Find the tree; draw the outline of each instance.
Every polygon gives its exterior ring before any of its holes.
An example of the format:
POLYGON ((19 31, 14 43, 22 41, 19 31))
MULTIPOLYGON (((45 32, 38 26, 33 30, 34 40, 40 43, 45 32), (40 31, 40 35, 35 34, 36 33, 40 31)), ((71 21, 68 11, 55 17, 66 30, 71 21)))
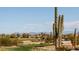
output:
POLYGON ((27 33, 28 34, 24 33, 22 35, 23 38, 29 38, 29 34, 27 33))
POLYGON ((16 38, 17 37, 16 34, 12 34, 11 33, 10 38, 16 38))
POLYGON ((22 35, 19 33, 17 33, 16 36, 19 37, 22 35))

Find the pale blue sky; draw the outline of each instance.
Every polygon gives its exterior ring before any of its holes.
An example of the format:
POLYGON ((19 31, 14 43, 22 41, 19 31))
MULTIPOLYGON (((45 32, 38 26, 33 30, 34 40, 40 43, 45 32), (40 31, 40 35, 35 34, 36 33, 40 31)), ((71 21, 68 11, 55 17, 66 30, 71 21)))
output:
MULTIPOLYGON (((30 8, 26 7, 22 8, 24 7, 17 8, 19 7, 14 8, 12 7, 13 8, 9 7, 4 8, 6 7, 2 8, 0 6, 0 33, 8 33, 21 32, 19 33, 24 32, 48 32, 52 31, 52 22, 54 19, 54 8, 50 7, 37 7, 39 8, 35 7, 28 7, 30 8)), ((65 18, 65 32, 67 32, 71 31, 72 32, 76 26, 75 27, 76 23, 78 27, 79 19, 79 8, 69 8, 65 7, 67 8, 59 8, 58 12, 60 13, 58 14, 64 14, 65 18)))

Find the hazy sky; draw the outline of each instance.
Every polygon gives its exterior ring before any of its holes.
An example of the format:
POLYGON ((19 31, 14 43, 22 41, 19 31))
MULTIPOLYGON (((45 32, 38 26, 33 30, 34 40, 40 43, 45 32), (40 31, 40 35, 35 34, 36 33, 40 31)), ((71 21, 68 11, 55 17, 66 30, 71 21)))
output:
MULTIPOLYGON (((17 7, 15 8, 8 7, 4 8, 0 8, 0 33, 6 33, 21 32, 48 32, 52 31, 52 23, 54 19, 54 8, 50 7, 52 8, 46 7, 47 8, 42 7, 41 9, 41 7, 37 8, 36 6, 36 8, 32 7, 28 8, 26 7, 22 8, 24 7, 20 8, 22 7, 18 8, 17 7)), ((69 8, 65 7, 67 8, 58 8, 59 15, 60 14, 64 14, 65 20, 64 19, 65 23, 65 31, 64 29, 65 33, 68 32, 73 32, 74 28, 79 26, 78 22, 79 24, 79 8, 69 8)))

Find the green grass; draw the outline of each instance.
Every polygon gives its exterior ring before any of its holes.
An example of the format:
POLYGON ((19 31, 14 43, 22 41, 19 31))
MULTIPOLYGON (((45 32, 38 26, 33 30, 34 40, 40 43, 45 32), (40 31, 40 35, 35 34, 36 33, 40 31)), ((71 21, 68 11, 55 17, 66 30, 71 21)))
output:
POLYGON ((19 47, 10 49, 10 50, 15 51, 31 51, 32 47, 30 46, 21 46, 19 47))
POLYGON ((32 48, 35 47, 40 47, 49 46, 51 44, 41 43, 39 44, 31 44, 22 46, 18 46, 20 47, 10 49, 10 50, 15 51, 32 51, 32 48))

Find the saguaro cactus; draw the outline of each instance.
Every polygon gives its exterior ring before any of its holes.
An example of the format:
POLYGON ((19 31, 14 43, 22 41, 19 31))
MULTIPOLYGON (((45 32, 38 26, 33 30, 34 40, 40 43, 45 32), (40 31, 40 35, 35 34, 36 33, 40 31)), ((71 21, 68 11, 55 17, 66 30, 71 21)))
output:
POLYGON ((64 25, 64 15, 62 15, 61 18, 61 28, 62 26, 61 31, 63 35, 64 25))
POLYGON ((62 38, 64 27, 64 15, 60 15, 62 16, 59 16, 59 29, 58 27, 59 31, 59 47, 61 47, 62 43, 62 38))
POLYGON ((55 47, 56 49, 60 47, 61 47, 61 43, 63 30, 64 28, 63 24, 64 20, 64 16, 62 15, 63 16, 59 15, 58 17, 57 11, 57 7, 55 7, 55 21, 53 25, 53 31, 54 39, 55 47))
POLYGON ((57 47, 61 47, 61 38, 62 40, 61 35, 61 16, 59 14, 58 21, 58 44, 59 46, 57 47))
POLYGON ((74 48, 76 48, 77 42, 77 33, 76 35, 77 29, 75 27, 74 34, 74 40, 73 45, 74 43, 74 48))
POLYGON ((56 49, 57 47, 58 44, 57 44, 58 32, 58 28, 57 23, 58 25, 57 19, 58 15, 57 14, 57 7, 55 7, 55 17, 54 28, 54 32, 55 30, 54 34, 55 46, 56 49))

